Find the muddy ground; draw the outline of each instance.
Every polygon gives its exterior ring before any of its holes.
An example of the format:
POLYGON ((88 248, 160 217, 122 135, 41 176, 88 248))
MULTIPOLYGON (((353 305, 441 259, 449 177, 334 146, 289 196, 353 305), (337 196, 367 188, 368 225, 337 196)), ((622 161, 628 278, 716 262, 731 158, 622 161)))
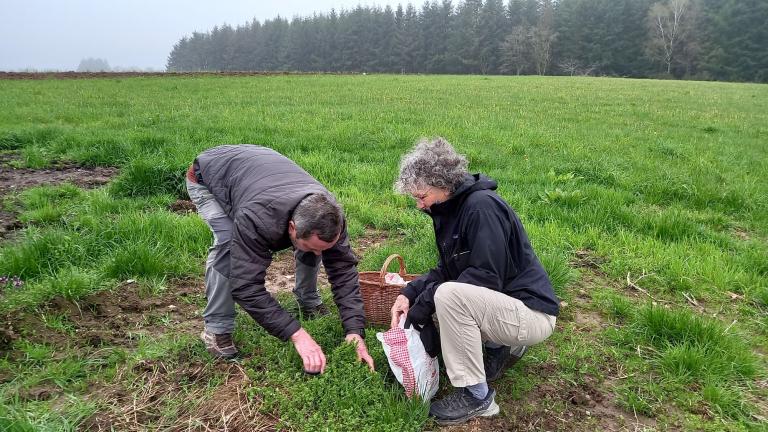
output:
POLYGON ((0 153, 0 241, 21 227, 16 213, 2 204, 5 199, 26 189, 37 186, 70 183, 83 188, 94 188, 108 183, 118 172, 117 168, 105 167, 84 168, 70 163, 61 163, 52 168, 46 169, 39 169, 13 168, 8 164, 19 157, 13 153, 0 153))

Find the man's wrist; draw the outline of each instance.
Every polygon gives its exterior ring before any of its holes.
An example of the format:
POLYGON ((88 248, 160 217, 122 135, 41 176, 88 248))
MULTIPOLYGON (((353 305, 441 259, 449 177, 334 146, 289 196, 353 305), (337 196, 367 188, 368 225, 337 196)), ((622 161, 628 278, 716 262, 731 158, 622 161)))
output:
POLYGON ((365 337, 365 330, 363 329, 351 329, 347 331, 345 337, 349 336, 350 335, 359 335, 364 341, 365 337))
POLYGON ((306 331, 302 328, 304 327, 301 327, 289 337, 290 340, 295 343, 302 335, 302 333, 306 333, 306 331))

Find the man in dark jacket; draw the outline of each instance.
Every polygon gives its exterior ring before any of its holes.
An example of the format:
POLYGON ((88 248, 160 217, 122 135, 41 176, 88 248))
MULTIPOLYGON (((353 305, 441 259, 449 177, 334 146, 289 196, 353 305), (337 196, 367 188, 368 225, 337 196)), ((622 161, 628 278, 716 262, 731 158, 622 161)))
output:
POLYGON ((505 369, 522 356, 528 346, 541 342, 553 332, 559 309, 559 303, 548 277, 532 248, 520 220, 508 204, 495 193, 496 182, 480 174, 468 175, 466 158, 458 153, 442 138, 423 140, 402 159, 396 189, 415 198, 418 208, 430 215, 433 222, 439 257, 438 267, 405 286, 392 308, 392 327, 398 325, 401 315, 407 314, 408 321, 419 326, 430 326, 435 312, 440 326, 439 339, 445 365, 451 383, 458 391, 431 405, 430 414, 440 424, 458 424, 476 416, 490 416, 499 413, 499 408, 494 400, 495 392, 486 384, 501 376, 505 369))
POLYGON ((305 372, 320 373, 324 371, 326 360, 321 348, 293 316, 286 312, 265 289, 265 274, 274 252, 293 246, 296 252, 297 297, 304 311, 316 308, 322 303, 316 289, 316 278, 321 259, 326 270, 348 342, 357 344, 358 357, 373 369, 373 362, 364 344, 364 316, 356 266, 357 260, 350 247, 343 212, 331 193, 304 170, 286 157, 268 148, 245 144, 220 146, 205 151, 197 157, 187 173, 187 189, 200 215, 213 231, 214 239, 206 264, 206 294, 208 302, 203 314, 206 329, 200 334, 208 351, 216 357, 231 358, 238 354, 232 339, 235 321, 235 301, 271 334, 285 341, 291 340, 302 359, 305 372))

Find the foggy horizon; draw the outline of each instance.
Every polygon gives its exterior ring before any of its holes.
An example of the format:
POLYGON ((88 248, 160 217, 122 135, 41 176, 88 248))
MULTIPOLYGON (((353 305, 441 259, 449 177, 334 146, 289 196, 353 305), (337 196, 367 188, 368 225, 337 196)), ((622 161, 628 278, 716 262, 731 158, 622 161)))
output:
POLYGON ((159 3, 146 0, 102 2, 93 0, 74 0, 66 3, 40 0, 4 4, 0 18, 0 71, 36 70, 41 71, 75 71, 83 58, 98 58, 106 60, 111 68, 165 70, 167 58, 175 43, 194 32, 207 32, 217 25, 229 24, 234 27, 248 23, 255 19, 261 22, 279 16, 290 19, 294 16, 310 16, 314 13, 326 13, 332 10, 351 9, 357 6, 389 5, 395 8, 399 2, 405 6, 408 1, 376 0, 287 0, 279 2, 257 2, 245 0, 224 0, 213 5, 199 0, 170 0, 159 3))

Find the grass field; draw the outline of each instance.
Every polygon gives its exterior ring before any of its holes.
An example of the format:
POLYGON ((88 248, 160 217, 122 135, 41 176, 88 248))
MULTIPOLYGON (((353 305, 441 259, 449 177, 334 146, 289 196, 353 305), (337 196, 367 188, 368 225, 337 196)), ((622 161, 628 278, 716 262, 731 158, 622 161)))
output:
POLYGON ((435 429, 421 403, 406 400, 387 372, 386 362, 372 330, 366 339, 377 363, 377 374, 367 373, 344 344, 337 317, 304 323, 329 355, 329 372, 317 380, 301 377, 299 359, 291 346, 270 337, 242 313, 235 339, 246 356, 239 365, 214 363, 199 342, 203 263, 211 235, 196 214, 169 211, 169 205, 184 197, 182 173, 198 152, 221 143, 253 143, 273 147, 296 161, 334 192, 345 207, 355 245, 365 245, 360 268, 377 270, 388 253, 401 253, 413 273, 426 271, 437 259, 430 222, 409 200, 391 191, 400 156, 420 137, 442 135, 469 157, 471 170, 484 172, 499 182, 499 192, 517 211, 564 304, 555 335, 535 348, 496 385, 502 415, 449 430, 768 430, 768 87, 763 85, 589 78, 304 75, 300 76, 141 78, 74 80, 0 81, 0 170, 29 172, 66 163, 83 167, 116 166, 119 173, 105 187, 89 188, 60 184, 10 191, 0 205, 18 220, 17 229, 0 241, 1 304, 0 430, 223 430, 395 430, 435 429))

